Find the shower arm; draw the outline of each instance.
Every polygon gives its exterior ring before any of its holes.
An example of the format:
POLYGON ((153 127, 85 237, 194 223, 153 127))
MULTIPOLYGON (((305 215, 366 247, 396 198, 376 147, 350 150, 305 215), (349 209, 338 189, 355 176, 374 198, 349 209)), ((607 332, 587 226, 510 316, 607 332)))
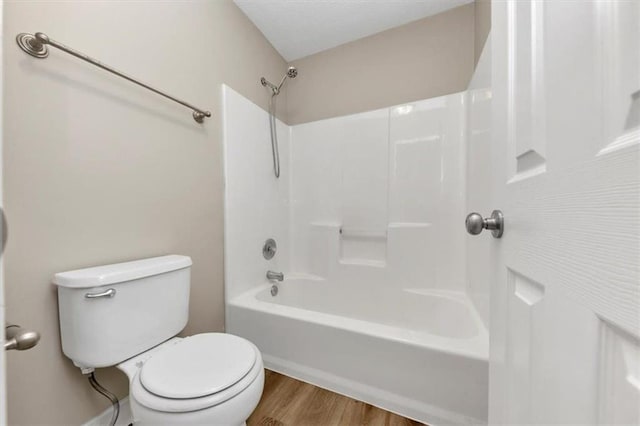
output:
POLYGON ((278 86, 277 87, 277 92, 279 93, 284 83, 288 76, 286 73, 282 78, 278 86))

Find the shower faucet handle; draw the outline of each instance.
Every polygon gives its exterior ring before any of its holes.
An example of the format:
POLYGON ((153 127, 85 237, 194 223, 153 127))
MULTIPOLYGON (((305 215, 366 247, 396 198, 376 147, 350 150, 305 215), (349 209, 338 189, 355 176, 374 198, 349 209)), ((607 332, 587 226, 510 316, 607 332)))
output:
POLYGON ((276 241, 272 238, 268 238, 265 242, 262 249, 263 257, 267 260, 268 260, 272 259, 275 255, 277 251, 277 246, 276 241))

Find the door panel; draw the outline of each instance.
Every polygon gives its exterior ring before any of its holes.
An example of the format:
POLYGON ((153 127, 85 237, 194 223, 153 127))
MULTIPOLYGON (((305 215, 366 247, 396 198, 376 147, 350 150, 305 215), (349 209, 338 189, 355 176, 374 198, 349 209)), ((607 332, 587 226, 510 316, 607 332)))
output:
POLYGON ((492 19, 493 67, 493 131, 492 158, 494 174, 493 205, 505 214, 504 237, 491 243, 494 264, 492 285, 490 419, 491 424, 535 424, 640 422, 640 361, 638 343, 640 332, 640 186, 639 182, 640 106, 640 2, 559 2, 520 0, 493 3, 492 19))
POLYGON ((546 171, 546 141, 544 131, 544 97, 543 22, 544 2, 513 2, 508 9, 509 16, 508 63, 511 79, 508 91, 509 112, 511 116, 508 121, 509 149, 514 151, 509 154, 509 179, 517 180, 546 171))
POLYGON ((640 424, 640 406, 638 402, 638 394, 640 387, 640 341, 635 337, 603 321, 601 325, 601 356, 600 360, 601 384, 598 410, 600 424, 640 424))
POLYGON ((596 413, 597 366, 594 359, 582 354, 591 352, 597 343, 593 339, 598 333, 598 319, 591 311, 574 302, 555 287, 546 288, 544 293, 539 291, 543 287, 537 287, 533 292, 519 291, 524 278, 510 271, 511 276, 508 319, 508 330, 507 365, 511 373, 507 396, 508 417, 511 422, 521 424, 553 424, 557 423, 592 424, 596 413), (551 389, 572 389, 572 393, 559 397, 551 389), (555 320, 562 317, 564 321, 555 320))

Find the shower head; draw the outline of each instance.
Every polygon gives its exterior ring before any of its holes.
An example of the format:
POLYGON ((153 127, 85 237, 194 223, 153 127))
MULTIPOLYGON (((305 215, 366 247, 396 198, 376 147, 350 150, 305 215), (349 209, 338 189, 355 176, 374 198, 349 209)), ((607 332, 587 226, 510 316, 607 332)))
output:
POLYGON ((289 67, 287 71, 287 77, 291 78, 295 78, 298 74, 298 72, 297 68, 292 66, 293 67, 289 67))
POLYGON ((286 73, 283 77, 279 85, 277 86, 276 93, 280 93, 279 92, 284 83, 287 78, 291 78, 291 79, 295 78, 298 74, 297 68, 296 68, 292 66, 290 67, 289 67, 286 73))

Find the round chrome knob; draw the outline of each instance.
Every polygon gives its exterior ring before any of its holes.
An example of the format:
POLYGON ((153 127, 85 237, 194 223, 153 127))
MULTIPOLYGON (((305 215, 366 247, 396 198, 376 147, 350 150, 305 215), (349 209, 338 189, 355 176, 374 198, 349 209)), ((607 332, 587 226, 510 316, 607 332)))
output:
POLYGON ((492 236, 499 239, 502 235, 504 230, 504 220, 502 212, 499 210, 494 210, 490 218, 483 218, 480 214, 475 212, 471 213, 466 217, 465 224, 468 233, 472 235, 477 235, 481 233, 484 228, 492 231, 492 236))
POLYGON ((4 350, 26 350, 36 346, 40 339, 40 335, 38 332, 24 329, 18 325, 8 325, 5 329, 5 335, 4 350))
POLYGON ((465 222, 466 228, 468 233, 472 235, 477 235, 481 233, 484 228, 484 218, 478 213, 473 212, 469 214, 466 218, 465 222))

